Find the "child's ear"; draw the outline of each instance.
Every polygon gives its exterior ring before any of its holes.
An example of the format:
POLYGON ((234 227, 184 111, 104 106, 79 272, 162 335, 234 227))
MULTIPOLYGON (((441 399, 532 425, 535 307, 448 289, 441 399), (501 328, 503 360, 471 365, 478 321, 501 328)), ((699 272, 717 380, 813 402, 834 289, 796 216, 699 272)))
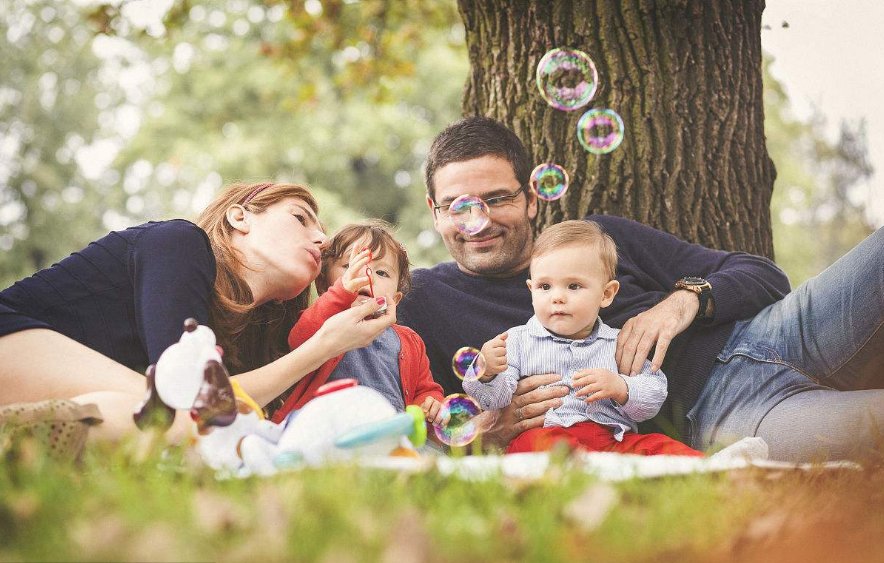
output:
POLYGON ((612 302, 618 291, 620 286, 619 282, 615 280, 610 280, 605 286, 603 292, 603 298, 601 304, 602 308, 609 306, 612 302))
POLYGON ((403 292, 397 291, 392 297, 394 303, 398 305, 403 296, 403 292))
POLYGON ((249 224, 244 207, 240 205, 232 205, 226 210, 225 217, 226 221, 236 230, 243 234, 249 233, 249 224))
POLYGON ((529 277, 529 279, 526 279, 526 284, 529 290, 529 291, 533 289, 532 285, 532 281, 529 277))

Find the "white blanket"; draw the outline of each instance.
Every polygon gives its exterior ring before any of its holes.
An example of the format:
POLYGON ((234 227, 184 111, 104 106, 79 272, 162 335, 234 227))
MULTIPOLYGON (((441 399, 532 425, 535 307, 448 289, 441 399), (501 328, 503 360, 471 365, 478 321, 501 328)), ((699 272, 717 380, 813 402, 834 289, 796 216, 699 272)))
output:
MULTIPOLYGON (((765 460, 752 460, 744 458, 701 458, 663 455, 651 456, 611 453, 576 453, 570 459, 571 466, 580 468, 604 481, 614 482, 636 478, 656 478, 664 476, 726 471, 751 467, 776 470, 861 469, 856 463, 843 461, 820 464, 798 464, 765 460)), ((460 458, 444 457, 415 459, 387 457, 381 458, 364 458, 358 462, 363 466, 409 472, 419 472, 437 469, 440 473, 468 480, 483 480, 499 476, 520 479, 537 479, 542 477, 550 467, 550 455, 545 452, 502 455, 469 456, 460 458)))

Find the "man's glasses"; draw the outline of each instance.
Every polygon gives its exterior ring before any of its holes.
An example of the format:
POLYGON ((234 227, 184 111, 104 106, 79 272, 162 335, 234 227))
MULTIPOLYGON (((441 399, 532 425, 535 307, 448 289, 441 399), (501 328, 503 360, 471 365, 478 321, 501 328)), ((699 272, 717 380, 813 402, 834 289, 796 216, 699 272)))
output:
POLYGON ((510 194, 495 196, 485 199, 474 196, 465 195, 460 197, 448 204, 433 206, 434 213, 438 212, 443 217, 452 214, 457 214, 466 210, 468 211, 470 207, 458 206, 456 205, 459 209, 452 213, 451 208, 457 201, 469 198, 474 201, 482 201, 488 209, 503 208, 514 204, 515 199, 524 191, 525 187, 521 186, 514 192, 510 194))

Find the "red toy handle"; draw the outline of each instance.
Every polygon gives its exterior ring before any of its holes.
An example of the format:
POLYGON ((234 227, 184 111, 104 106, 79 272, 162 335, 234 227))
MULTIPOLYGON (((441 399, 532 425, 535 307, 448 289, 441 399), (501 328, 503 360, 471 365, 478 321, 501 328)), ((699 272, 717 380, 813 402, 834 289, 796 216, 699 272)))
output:
POLYGON ((357 386, 359 382, 353 378, 346 378, 329 382, 319 387, 314 394, 314 398, 317 397, 335 392, 344 389, 357 386))

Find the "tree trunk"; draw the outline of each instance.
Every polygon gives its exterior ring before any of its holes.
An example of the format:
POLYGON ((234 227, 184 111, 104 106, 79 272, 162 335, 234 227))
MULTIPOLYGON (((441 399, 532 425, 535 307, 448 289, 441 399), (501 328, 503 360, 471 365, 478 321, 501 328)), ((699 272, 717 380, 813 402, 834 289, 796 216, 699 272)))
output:
POLYGON ((765 148, 760 29, 764 0, 457 0, 465 26, 471 70, 463 98, 464 115, 488 115, 508 125, 523 139, 535 163, 556 162, 570 172, 571 186, 562 199, 542 204, 536 228, 589 213, 606 213, 627 217, 713 248, 740 250, 773 257, 770 206, 775 170, 765 148), (599 72, 599 88, 587 107, 569 113, 552 108, 541 97, 535 82, 536 64, 547 51, 557 47, 581 49, 593 59, 599 72), (625 122, 625 140, 609 155, 595 155, 585 151, 576 139, 576 124, 584 111, 592 107, 612 108, 625 122))

